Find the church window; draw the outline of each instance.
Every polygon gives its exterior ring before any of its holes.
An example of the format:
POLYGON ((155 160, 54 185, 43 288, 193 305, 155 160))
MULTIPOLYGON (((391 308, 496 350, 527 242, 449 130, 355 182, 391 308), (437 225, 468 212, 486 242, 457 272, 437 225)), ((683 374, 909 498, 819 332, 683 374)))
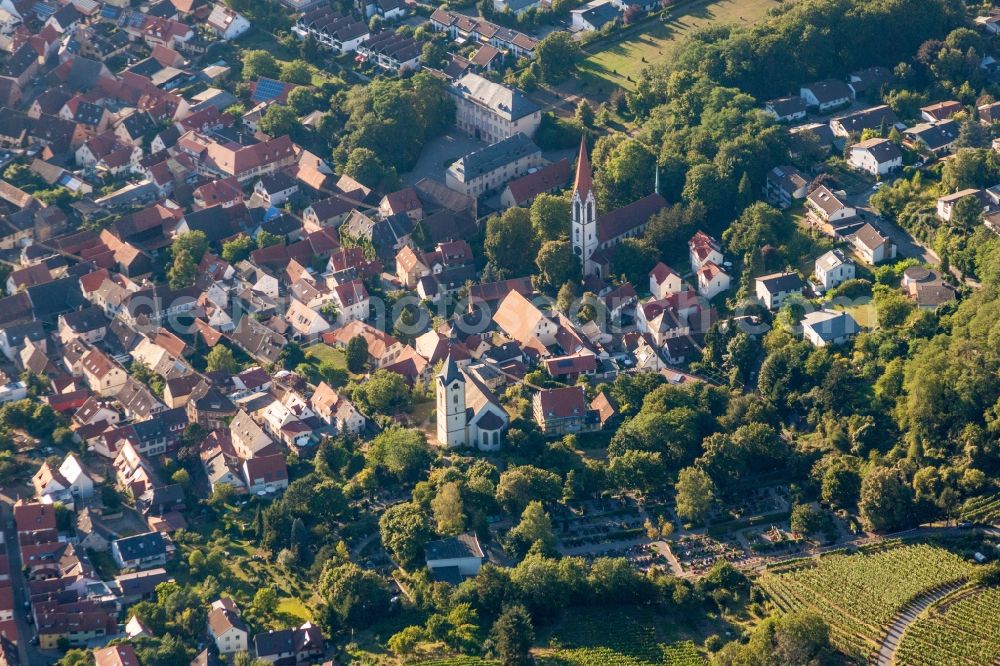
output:
POLYGON ((453 396, 453 403, 456 404, 458 403, 458 396, 457 394, 453 396))

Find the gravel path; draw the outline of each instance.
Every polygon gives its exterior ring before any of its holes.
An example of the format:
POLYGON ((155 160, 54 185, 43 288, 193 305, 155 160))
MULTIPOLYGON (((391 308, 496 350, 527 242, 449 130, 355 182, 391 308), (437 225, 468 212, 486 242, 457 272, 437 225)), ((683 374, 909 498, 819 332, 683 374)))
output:
POLYGON ((914 622, 922 612, 935 602, 961 586, 964 582, 957 582, 930 592, 918 598, 905 607, 899 614, 890 627, 882 642, 877 661, 878 666, 893 666, 896 651, 904 633, 910 624, 914 622))

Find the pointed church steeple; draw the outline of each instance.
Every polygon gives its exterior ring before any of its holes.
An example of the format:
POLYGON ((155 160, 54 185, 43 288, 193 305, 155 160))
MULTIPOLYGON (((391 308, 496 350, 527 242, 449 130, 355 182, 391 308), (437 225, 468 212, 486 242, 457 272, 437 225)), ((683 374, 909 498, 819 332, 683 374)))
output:
POLYGON ((461 379, 461 374, 458 365, 452 358, 450 352, 445 360, 439 375, 445 385, 451 384, 453 381, 461 379))
POLYGON ((574 185, 574 191, 579 194, 581 201, 586 200, 589 193, 591 192, 593 184, 591 167, 587 153, 586 136, 582 135, 580 143, 576 174, 574 185))

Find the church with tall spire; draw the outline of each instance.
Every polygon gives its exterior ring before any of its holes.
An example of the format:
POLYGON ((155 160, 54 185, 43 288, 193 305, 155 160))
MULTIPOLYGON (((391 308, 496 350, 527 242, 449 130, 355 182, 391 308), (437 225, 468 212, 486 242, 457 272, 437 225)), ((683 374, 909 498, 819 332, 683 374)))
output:
POLYGON ((483 451, 495 451, 500 449, 503 436, 509 422, 509 416, 491 390, 472 374, 468 373, 449 354, 436 378, 436 426, 438 443, 447 448, 477 448, 483 451))
POLYGON ((666 200, 655 192, 621 208, 598 215, 591 167, 588 156, 585 137, 581 137, 580 145, 571 204, 571 241, 574 253, 581 262, 584 276, 595 276, 604 280, 609 276, 614 247, 625 238, 642 236, 651 217, 667 206, 666 200))

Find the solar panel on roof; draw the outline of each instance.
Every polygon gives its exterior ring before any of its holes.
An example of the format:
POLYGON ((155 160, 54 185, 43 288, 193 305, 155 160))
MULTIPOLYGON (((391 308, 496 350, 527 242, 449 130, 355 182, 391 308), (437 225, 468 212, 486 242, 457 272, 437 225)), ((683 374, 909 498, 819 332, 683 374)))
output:
POLYGON ((111 5, 107 4, 101 9, 100 16, 106 19, 113 20, 117 19, 121 14, 121 8, 111 5))
POLYGON ((278 98, 284 92, 285 84, 279 81, 263 78, 258 81, 256 88, 252 97, 253 101, 260 102, 269 101, 278 98))

